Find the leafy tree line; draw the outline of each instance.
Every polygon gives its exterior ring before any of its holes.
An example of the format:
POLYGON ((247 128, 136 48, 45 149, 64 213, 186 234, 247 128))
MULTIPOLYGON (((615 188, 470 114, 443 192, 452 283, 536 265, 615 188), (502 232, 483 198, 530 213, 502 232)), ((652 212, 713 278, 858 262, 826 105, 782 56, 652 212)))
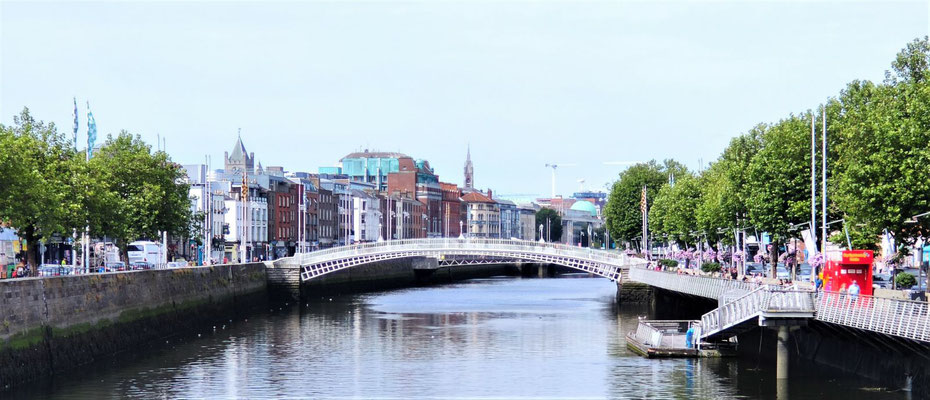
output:
MULTIPOLYGON (((901 250, 929 234, 930 217, 918 218, 916 222, 910 217, 930 211, 930 42, 927 37, 910 42, 897 56, 883 82, 852 81, 835 97, 813 109, 790 115, 777 122, 760 124, 732 140, 719 157, 704 172, 689 171, 672 160, 660 164, 653 161, 636 165, 623 172, 612 186, 605 213, 611 235, 621 240, 634 241, 641 235, 640 193, 644 184, 650 194, 650 228, 656 237, 684 245, 693 244, 706 236, 708 243, 733 243, 732 229, 747 227, 770 234, 776 248, 805 228, 792 229, 792 225, 810 221, 811 137, 812 117, 816 139, 817 217, 820 221, 820 191, 823 126, 822 112, 826 112, 827 134, 828 221, 844 220, 843 224, 830 226, 832 230, 848 229, 853 248, 875 249, 883 232, 888 232, 901 250), (669 185, 669 174, 674 174, 675 184, 669 185)), ((845 245, 845 235, 837 235, 831 240, 845 245)))
POLYGON ((91 237, 112 237, 125 260, 128 242, 140 239, 157 239, 161 230, 173 234, 191 234, 191 216, 188 185, 182 182, 186 172, 179 165, 172 162, 164 152, 155 152, 137 136, 122 130, 116 137, 110 135, 88 162, 84 153, 74 149, 71 141, 63 134, 58 132, 54 124, 35 120, 26 107, 14 120, 13 126, 0 125, 0 221, 14 228, 27 245, 27 264, 34 268, 37 264, 36 252, 39 242, 57 235, 68 237, 89 227, 91 237))

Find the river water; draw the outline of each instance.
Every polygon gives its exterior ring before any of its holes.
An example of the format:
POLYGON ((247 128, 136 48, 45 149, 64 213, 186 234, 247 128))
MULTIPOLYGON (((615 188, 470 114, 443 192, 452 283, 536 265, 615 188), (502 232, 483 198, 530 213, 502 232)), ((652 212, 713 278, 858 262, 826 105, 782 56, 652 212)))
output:
MULTIPOLYGON (((128 353, 13 392, 0 393, 1 398, 267 398, 271 397, 364 398, 457 397, 476 398, 630 398, 679 399, 776 398, 773 366, 746 359, 683 359, 651 360, 638 357, 627 349, 622 335, 635 328, 638 315, 648 315, 648 309, 615 305, 616 286, 608 280, 572 274, 554 280, 506 277, 470 280, 455 284, 328 298, 302 304, 279 307, 239 320, 174 337, 156 349, 142 354, 128 353)), ((854 398, 909 398, 908 393, 878 391, 860 379, 839 377, 813 367, 791 380, 788 399, 854 398)))

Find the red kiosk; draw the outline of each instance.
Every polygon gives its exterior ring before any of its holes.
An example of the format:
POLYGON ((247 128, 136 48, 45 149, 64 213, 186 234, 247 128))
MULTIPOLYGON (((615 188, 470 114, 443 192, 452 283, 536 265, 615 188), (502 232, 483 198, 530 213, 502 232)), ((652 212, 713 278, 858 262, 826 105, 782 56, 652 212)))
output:
POLYGON ((874 258, 873 251, 867 250, 845 250, 843 251, 831 251, 826 253, 826 263, 823 270, 824 290, 830 292, 844 292, 854 280, 860 288, 860 295, 873 295, 872 280, 872 265, 874 258))

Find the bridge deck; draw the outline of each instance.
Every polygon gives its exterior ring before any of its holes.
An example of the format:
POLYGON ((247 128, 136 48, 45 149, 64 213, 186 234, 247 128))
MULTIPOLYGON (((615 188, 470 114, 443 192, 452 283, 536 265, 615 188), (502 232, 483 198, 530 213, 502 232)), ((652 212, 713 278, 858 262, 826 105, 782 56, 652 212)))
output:
POLYGON ((385 260, 414 257, 428 257, 440 259, 456 259, 481 257, 500 260, 505 259, 512 260, 558 264, 618 281, 622 280, 622 272, 632 266, 646 261, 614 252, 549 243, 518 240, 484 239, 462 239, 440 238, 438 239, 420 239, 396 240, 339 247, 300 255, 275 261, 275 267, 301 267, 301 280, 310 280, 325 274, 356 266, 385 260))
MULTIPOLYGON (((807 292, 813 307, 813 318, 819 321, 909 339, 930 344, 930 310, 927 303, 923 302, 890 299, 867 296, 852 296, 836 293, 819 293, 807 292)), ((631 268, 629 272, 630 279, 668 290, 718 300, 736 293, 748 294, 761 286, 753 283, 699 276, 684 275, 641 268, 631 268)), ((804 316, 781 314, 783 318, 804 316)), ((794 296, 799 299, 798 293, 803 292, 795 290, 794 296)), ((778 316, 770 313, 769 318, 778 316)), ((780 310, 770 310, 775 313, 780 310)))

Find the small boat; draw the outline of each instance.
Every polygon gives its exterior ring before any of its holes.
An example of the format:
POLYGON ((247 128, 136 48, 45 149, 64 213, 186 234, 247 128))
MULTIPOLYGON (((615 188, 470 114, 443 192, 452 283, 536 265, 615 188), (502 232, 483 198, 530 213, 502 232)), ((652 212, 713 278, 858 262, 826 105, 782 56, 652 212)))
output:
POLYGON ((687 358, 735 356, 735 342, 710 343, 700 343, 700 321, 692 320, 648 320, 640 319, 636 329, 626 335, 627 347, 632 351, 642 356, 649 358, 678 357, 687 358))

